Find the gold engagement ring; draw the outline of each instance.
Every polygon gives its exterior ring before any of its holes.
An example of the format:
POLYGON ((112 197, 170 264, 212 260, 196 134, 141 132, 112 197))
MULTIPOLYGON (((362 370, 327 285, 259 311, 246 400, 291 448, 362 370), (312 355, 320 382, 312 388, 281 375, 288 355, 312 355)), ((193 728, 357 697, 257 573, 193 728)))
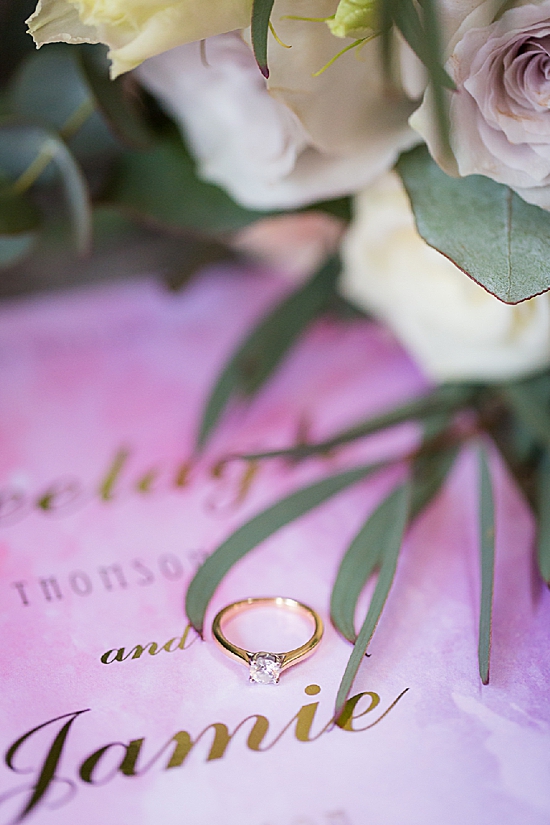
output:
POLYGON ((281 672, 312 654, 323 636, 323 623, 319 615, 311 608, 291 598, 277 597, 267 597, 265 598, 250 598, 230 604, 218 612, 214 619, 212 626, 213 635, 225 653, 249 665, 249 678, 251 682, 262 684, 277 684, 281 672), (225 622, 239 613, 258 607, 274 607, 292 611, 306 617, 313 625, 313 633, 309 640, 299 647, 286 652, 276 653, 263 651, 255 652, 249 651, 234 644, 227 639, 223 631, 223 626, 225 622))

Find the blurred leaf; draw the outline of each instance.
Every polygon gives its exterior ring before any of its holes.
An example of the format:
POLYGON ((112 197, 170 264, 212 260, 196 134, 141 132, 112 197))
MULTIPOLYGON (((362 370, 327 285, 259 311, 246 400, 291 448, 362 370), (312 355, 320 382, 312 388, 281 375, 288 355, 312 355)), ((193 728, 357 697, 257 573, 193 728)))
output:
POLYGON ((198 633, 202 634, 205 613, 214 592, 228 571, 247 553, 278 530, 326 501, 345 489, 370 475, 384 465, 380 463, 361 466, 326 478, 289 495, 260 513, 231 534, 213 553, 199 569, 189 586, 186 598, 186 612, 189 620, 198 633))
POLYGON ((336 199, 316 202, 307 205, 296 211, 299 212, 320 211, 342 220, 347 223, 351 222, 353 215, 353 202, 351 197, 344 197, 336 199))
POLYGON ((410 493, 410 487, 407 483, 395 489, 374 513, 378 513, 383 507, 383 518, 380 522, 377 538, 380 542, 380 569, 374 592, 363 624, 359 633, 339 687, 336 700, 336 715, 341 711, 358 670, 363 660, 385 604, 394 578, 398 558, 408 517, 410 493))
POLYGON ((36 50, 32 39, 26 32, 25 20, 31 15, 36 6, 36 0, 4 0, 0 5, 0 31, 2 35, 2 47, 0 51, 0 87, 8 82, 19 64, 26 55, 36 50))
MULTIPOLYGON (((426 49, 426 53, 424 62, 432 88, 435 119, 437 124, 441 143, 445 153, 450 154, 451 150, 449 139, 449 123, 448 104, 445 89, 456 90, 456 86, 443 67, 442 55, 443 51, 441 44, 441 29, 437 11, 437 4, 432 0, 418 0, 423 13, 424 30, 426 49)), ((414 8, 412 0, 404 0, 404 5, 414 8)))
POLYGON ((449 433, 449 429, 452 422, 452 415, 440 414, 424 422, 423 433, 423 439, 420 451, 413 463, 412 472, 412 486, 410 512, 410 521, 418 516, 431 501, 435 498, 453 466, 459 450, 458 443, 445 443, 445 436, 449 433))
POLYGON ((438 86, 442 86, 451 90, 455 90, 455 84, 442 66, 439 36, 440 27, 437 19, 435 5, 429 0, 422 0, 418 8, 411 0, 401 0, 392 5, 395 24, 413 51, 425 66, 432 81, 438 86), (418 10, 422 10, 422 20, 418 10))
POLYGON ((536 389, 531 387, 530 381, 511 382, 500 387, 501 394, 517 416, 520 421, 540 444, 550 448, 550 417, 548 405, 544 403, 536 389))
POLYGON ((89 248, 91 237, 91 209, 86 182, 79 166, 63 141, 54 133, 42 127, 5 122, 0 125, 0 168, 17 178, 12 185, 16 193, 22 194, 35 182, 41 171, 52 162, 57 169, 63 187, 68 205, 77 248, 82 253, 89 248))
POLYGON ((177 267, 171 268, 164 278, 166 284, 172 291, 176 292, 182 289, 198 271, 207 266, 222 263, 234 262, 236 257, 233 249, 226 244, 213 240, 194 237, 189 237, 186 249, 185 259, 178 261, 177 267))
POLYGON ((136 96, 130 97, 128 86, 128 77, 123 76, 111 81, 109 74, 110 62, 107 58, 107 48, 101 45, 82 44, 78 48, 78 58, 81 69, 98 106, 114 134, 129 148, 139 150, 150 148, 154 142, 155 136, 140 108, 140 101, 136 96))
POLYGON ((446 256, 474 280, 505 302, 516 303, 548 290, 550 286, 550 213, 526 203, 508 188, 485 177, 474 175, 463 178, 452 178, 445 174, 431 158, 426 146, 421 146, 401 155, 397 166, 411 201, 418 231, 425 241, 446 256))
POLYGON ((115 167, 111 184, 105 196, 108 203, 121 206, 142 217, 152 220, 164 227, 174 230, 194 229, 199 233, 236 231, 268 214, 247 209, 234 202, 224 190, 202 180, 198 177, 194 161, 175 129, 169 129, 151 150, 144 152, 127 151, 120 156, 115 167))
POLYGON ((267 60, 267 45, 271 12, 274 4, 274 0, 253 0, 251 27, 251 37, 254 54, 259 68, 263 76, 267 79, 269 76, 269 72, 267 60))
POLYGON ((34 231, 11 236, 9 235, 0 235, 0 268, 11 267, 29 255, 34 245, 37 235, 34 231))
POLYGON ((545 449, 538 468, 537 479, 537 490, 538 494, 537 499, 537 556, 540 572, 543 579, 550 586, 550 452, 545 449))
POLYGON ((309 281, 286 298, 267 314, 239 346, 226 365, 217 380, 207 402, 201 423, 197 446, 202 448, 232 397, 253 395, 271 375, 301 333, 319 314, 334 291, 335 282, 340 270, 339 258, 330 258, 309 281))
POLYGON ((103 120, 94 109, 95 103, 77 65, 77 52, 74 46, 63 44, 51 44, 30 55, 20 66, 10 85, 9 92, 12 111, 20 117, 31 122, 49 127, 60 134, 70 146, 74 154, 82 159, 93 158, 105 153, 110 153, 116 146, 103 120))
POLYGON ((491 642, 493 595, 494 579, 494 550, 495 532, 493 495, 491 478, 487 455, 484 447, 481 447, 479 453, 480 491, 479 527, 480 531, 481 571, 481 590, 478 655, 480 676, 483 684, 488 684, 491 642))
POLYGON ((22 233, 26 233, 37 228, 40 222, 40 217, 38 211, 32 202, 22 195, 15 193, 11 187, 0 184, 0 235, 5 236, 17 235, 22 233))
POLYGON ((238 458, 249 460, 256 460, 268 458, 287 457, 298 460, 312 455, 326 453, 334 448, 406 421, 422 421, 447 411, 453 411, 467 406, 475 398, 476 388, 466 384, 447 384, 438 387, 425 395, 415 398, 401 406, 396 407, 384 413, 367 419, 323 441, 310 444, 301 444, 294 447, 261 453, 239 455, 238 458))

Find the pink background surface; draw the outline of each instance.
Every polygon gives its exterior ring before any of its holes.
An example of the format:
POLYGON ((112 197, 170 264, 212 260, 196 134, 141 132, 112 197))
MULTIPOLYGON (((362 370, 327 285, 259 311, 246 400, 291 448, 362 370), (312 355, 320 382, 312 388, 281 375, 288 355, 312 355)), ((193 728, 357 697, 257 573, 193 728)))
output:
POLYGON ((314 439, 420 391, 425 381, 386 331, 367 323, 318 322, 245 415, 230 414, 182 488, 173 484, 179 468, 191 459, 200 412, 218 369, 252 322, 286 288, 274 278, 211 270, 179 296, 168 295, 150 280, 15 302, 0 309, 0 583, 2 612, 0 825, 14 821, 28 802, 48 750, 66 719, 49 724, 22 743, 8 768, 5 753, 20 736, 51 719, 90 708, 73 721, 48 791, 27 817, 37 823, 96 825, 405 825, 549 824, 550 820, 550 724, 549 687, 550 597, 532 569, 532 518, 496 457, 497 563, 491 683, 483 688, 477 673, 478 575, 476 467, 473 451, 464 450, 439 498, 408 534, 387 606, 352 692, 375 691, 380 697, 380 707, 356 723, 360 727, 378 719, 405 688, 409 690, 376 726, 356 733, 333 728, 311 742, 296 741, 292 725, 271 749, 258 754, 245 746, 251 722, 234 736, 223 758, 207 761, 212 733, 204 734, 181 767, 165 770, 170 750, 144 770, 178 730, 195 736, 214 721, 232 729, 253 713, 269 719, 268 744, 306 703, 318 702, 312 737, 330 721, 338 684, 350 650, 328 623, 330 590, 341 555, 363 519, 400 475, 394 468, 364 482, 273 536, 236 566, 215 595, 208 619, 223 605, 248 595, 289 595, 312 605, 328 621, 324 640, 314 657, 284 673, 277 688, 249 685, 245 668, 225 657, 209 637, 181 650, 104 665, 99 659, 107 650, 169 640, 184 631, 183 592, 200 558, 243 521, 279 497, 326 472, 409 449, 418 435, 408 425, 298 466, 278 461, 262 465, 245 500, 238 501, 239 464, 220 480, 212 477, 211 466, 226 453, 288 445, 305 425, 314 439), (125 743, 144 738, 135 777, 117 772, 125 743), (106 502, 98 493, 113 458, 123 448, 129 455, 106 502), (117 742, 98 762, 92 785, 77 776, 82 762, 100 747, 117 742), (40 581, 54 576, 60 589, 47 599, 40 581), (35 505, 56 484, 50 512, 35 505), (303 688, 313 683, 322 687, 318 696, 306 696, 303 688), (117 563, 120 577, 99 570, 117 563), (149 492, 137 486, 151 472, 149 492))

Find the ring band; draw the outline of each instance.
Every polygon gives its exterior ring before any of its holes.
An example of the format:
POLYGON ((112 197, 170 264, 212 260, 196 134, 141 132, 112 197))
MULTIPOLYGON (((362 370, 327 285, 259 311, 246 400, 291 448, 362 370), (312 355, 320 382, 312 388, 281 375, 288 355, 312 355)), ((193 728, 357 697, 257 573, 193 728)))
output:
POLYGON ((249 678, 251 682, 263 684, 277 684, 281 672, 313 653, 323 634, 323 623, 319 615, 312 609, 306 605, 291 598, 277 597, 267 597, 265 598, 250 598, 230 604, 218 612, 213 621, 212 628, 213 635, 225 653, 243 662, 249 666, 249 678), (274 653, 263 651, 255 652, 249 651, 234 644, 227 639, 223 631, 223 623, 242 611, 264 606, 275 607, 290 610, 301 614, 313 622, 314 630, 310 639, 299 647, 289 651, 280 653, 274 653))

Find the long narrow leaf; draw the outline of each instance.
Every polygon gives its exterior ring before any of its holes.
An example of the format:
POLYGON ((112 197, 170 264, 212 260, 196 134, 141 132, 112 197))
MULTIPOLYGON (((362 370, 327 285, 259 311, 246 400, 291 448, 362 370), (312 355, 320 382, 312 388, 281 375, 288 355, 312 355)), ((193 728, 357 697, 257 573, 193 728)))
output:
POLYGON ((390 494, 393 505, 393 519, 388 520, 386 536, 379 575, 366 617, 359 633, 339 687, 336 700, 336 715, 341 711, 350 690, 351 686, 371 640, 388 596, 394 577, 399 553, 408 518, 410 494, 410 485, 406 483, 390 494))
POLYGON ((437 416, 443 412, 456 410, 468 405, 475 396, 475 388, 464 384, 448 384, 439 387, 429 393, 388 411, 360 422, 352 427, 346 429, 323 441, 310 444, 302 444, 294 447, 260 453, 245 454, 237 457, 247 460, 254 460, 282 457, 302 459, 312 455, 328 452, 334 448, 357 439, 410 420, 424 420, 433 416, 437 416))
POLYGON ((492 485, 487 455, 483 446, 479 454, 480 490, 479 522, 480 532, 481 576, 481 592, 478 653, 480 677, 484 685, 489 682, 489 672, 491 641, 494 576, 494 509, 492 485))
POLYGON ((452 422, 452 416, 446 412, 424 422, 423 441, 420 451, 413 464, 412 475, 412 487, 410 511, 410 520, 415 519, 438 493, 453 465, 459 450, 457 443, 445 444, 443 440, 449 429, 452 422))
POLYGON ((203 447, 230 400, 235 396, 253 395, 274 371, 298 337, 323 309, 334 291, 334 285, 341 266, 338 259, 331 257, 307 283, 280 303, 261 321, 243 343, 241 343, 221 373, 207 402, 201 424, 198 439, 199 448, 203 447))
POLYGON ((341 562, 331 595, 331 619, 335 627, 348 641, 355 643, 357 636, 354 619, 358 599, 366 582, 376 568, 380 565, 383 552, 387 542, 388 531, 393 527, 396 506, 395 499, 396 493, 392 493, 371 513, 351 543, 341 562))
POLYGON ((267 80, 269 73, 267 58, 267 47, 270 18, 272 10, 274 4, 274 0, 254 0, 252 9, 251 30, 251 36, 253 49, 256 60, 262 74, 267 80))
POLYGON ((541 575, 544 581, 550 586, 550 453, 545 451, 538 468, 537 501, 538 518, 537 521, 537 552, 538 563, 541 575))
POLYGON ((238 529, 221 544, 199 569, 189 586, 186 598, 186 612, 190 622, 197 632, 202 634, 205 613, 214 591, 231 567, 252 549, 278 530, 350 486, 365 478, 383 466, 383 464, 368 464, 332 476, 296 491, 260 513, 238 529))
POLYGON ((423 18, 426 48, 426 59, 425 64, 432 84, 434 111, 436 120, 439 130, 440 141, 445 152, 450 153, 449 132, 449 120, 447 99, 444 86, 452 90, 456 88, 454 83, 444 70, 442 63, 442 54, 440 30, 440 23, 438 19, 436 3, 432 0, 419 0, 423 13, 423 18))
MULTIPOLYGON (((352 542, 341 562, 333 589, 331 600, 331 619, 336 628, 345 638, 354 643, 357 637, 354 620, 358 599, 367 580, 380 563, 388 526, 394 515, 394 502, 391 496, 384 500, 368 518, 352 542)), ((437 449, 437 441, 447 432, 453 416, 443 414, 424 424, 423 442, 419 455, 413 462, 409 521, 413 520, 437 494, 453 464, 458 450, 456 444, 437 449)))

